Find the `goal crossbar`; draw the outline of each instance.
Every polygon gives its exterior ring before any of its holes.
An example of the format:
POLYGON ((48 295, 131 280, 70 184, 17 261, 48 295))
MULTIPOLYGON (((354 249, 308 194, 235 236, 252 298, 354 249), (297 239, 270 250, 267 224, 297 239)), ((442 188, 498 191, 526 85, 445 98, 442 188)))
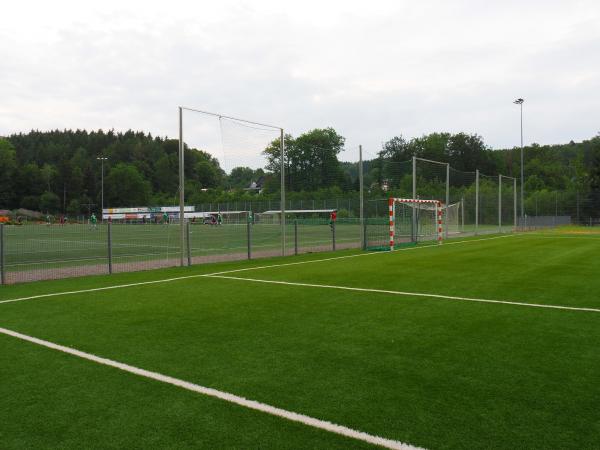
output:
POLYGON ((438 244, 442 244, 443 234, 442 218, 443 212, 443 202, 437 200, 415 199, 397 198, 391 197, 389 200, 389 222, 390 244, 390 250, 394 251, 395 230, 396 203, 411 205, 413 207, 423 205, 433 206, 435 210, 436 230, 437 240, 438 244))

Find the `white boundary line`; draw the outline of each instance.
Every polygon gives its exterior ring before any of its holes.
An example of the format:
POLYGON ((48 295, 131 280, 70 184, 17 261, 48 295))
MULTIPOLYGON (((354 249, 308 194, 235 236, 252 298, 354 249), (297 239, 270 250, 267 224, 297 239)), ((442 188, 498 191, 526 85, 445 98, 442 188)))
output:
POLYGON ((529 232, 522 235, 530 236, 535 238, 554 239, 581 239, 596 240, 600 241, 600 235, 560 235, 554 235, 542 233, 535 233, 529 232))
POLYGON ((228 276, 224 275, 205 275, 205 277, 255 282, 260 283, 286 285, 295 286, 343 290, 352 291, 378 293, 389 294, 403 296, 409 296, 424 297, 447 300, 451 300, 475 302, 500 304, 553 309, 592 312, 600 313, 600 309, 594 308, 564 306, 562 305, 551 305, 502 300, 485 299, 455 296, 451 296, 439 294, 423 293, 363 288, 352 287, 333 285, 328 285, 294 282, 280 281, 228 276))
POLYGON ((0 333, 51 349, 65 353, 103 365, 112 367, 129 373, 164 383, 241 406, 250 409, 265 413, 315 428, 323 430, 346 437, 394 450, 419 450, 419 448, 402 442, 377 436, 298 413, 276 407, 229 393, 206 387, 169 376, 147 370, 105 358, 23 334, 4 328, 0 328, 0 333))
POLYGON ((10 299, 0 300, 0 304, 10 303, 35 299, 100 291, 131 287, 154 284, 171 282, 189 279, 234 273, 246 271, 283 267, 345 259, 373 255, 391 254, 399 252, 427 248, 436 248, 441 249, 448 245, 452 245, 491 240, 515 236, 515 234, 497 236, 486 238, 472 239, 447 243, 441 246, 435 244, 397 249, 392 252, 371 252, 325 258, 287 263, 274 264, 248 267, 217 272, 206 274, 198 274, 155 280, 124 284, 70 291, 50 293, 10 299))

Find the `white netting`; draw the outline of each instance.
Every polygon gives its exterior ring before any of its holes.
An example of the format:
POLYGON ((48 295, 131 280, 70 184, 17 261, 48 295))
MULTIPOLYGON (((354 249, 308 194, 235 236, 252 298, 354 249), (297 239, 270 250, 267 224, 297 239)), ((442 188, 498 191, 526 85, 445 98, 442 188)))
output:
POLYGON ((406 200, 396 200, 394 207, 394 232, 395 242, 404 242, 437 239, 438 235, 437 213, 438 209, 435 202, 422 202, 406 200))
POLYGON ((274 141, 280 139, 280 130, 278 129, 255 125, 220 117, 219 120, 222 144, 222 166, 228 173, 235 167, 248 167, 252 169, 264 168, 266 164, 265 156, 263 153, 274 141))

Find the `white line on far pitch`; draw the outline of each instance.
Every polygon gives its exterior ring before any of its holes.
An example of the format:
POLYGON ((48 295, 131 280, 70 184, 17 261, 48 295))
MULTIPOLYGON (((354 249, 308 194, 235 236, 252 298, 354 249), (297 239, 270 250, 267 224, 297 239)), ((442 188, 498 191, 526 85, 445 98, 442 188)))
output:
POLYGON ((159 373, 150 371, 78 350, 34 337, 22 334, 12 330, 0 328, 0 333, 87 360, 103 365, 112 367, 126 372, 174 386, 241 406, 250 409, 265 413, 308 426, 371 444, 395 450, 423 450, 408 444, 356 430, 330 422, 280 408, 222 391, 189 382, 159 373))
POLYGON ((514 234, 509 235, 495 236, 487 238, 473 239, 468 240, 451 242, 440 246, 434 243, 429 245, 397 249, 392 252, 371 252, 317 259, 285 263, 256 266, 217 272, 206 274, 198 274, 167 278, 163 279, 115 285, 102 287, 42 294, 18 298, 4 300, 0 300, 0 304, 17 302, 35 299, 94 292, 147 285, 165 283, 195 278, 208 277, 215 275, 221 275, 246 271, 283 267, 315 263, 366 256, 390 254, 396 253, 402 251, 416 250, 426 248, 443 248, 444 246, 504 238, 514 236, 514 234))
POLYGON ((209 275, 204 277, 244 281, 260 283, 286 285, 295 286, 317 288, 334 289, 353 291, 387 294, 402 296, 424 297, 437 299, 500 304, 530 307, 553 309, 592 312, 600 313, 600 309, 583 307, 575 307, 560 305, 555 305, 532 303, 504 300, 487 299, 453 296, 438 294, 400 291, 353 287, 334 285, 329 285, 282 281, 258 279, 223 275, 209 275))

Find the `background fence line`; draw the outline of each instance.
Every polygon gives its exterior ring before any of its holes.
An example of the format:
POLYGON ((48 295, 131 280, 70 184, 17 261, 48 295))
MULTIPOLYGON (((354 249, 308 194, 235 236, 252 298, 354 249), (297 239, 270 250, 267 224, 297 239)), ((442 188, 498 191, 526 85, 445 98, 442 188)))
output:
POLYGON ((351 248, 362 249, 381 238, 384 243, 388 240, 388 196, 441 200, 447 206, 444 229, 447 238, 576 224, 589 226, 600 225, 593 196, 584 198, 577 193, 557 191, 541 191, 530 194, 525 201, 525 217, 518 216, 519 194, 516 178, 500 175, 491 176, 481 173, 460 171, 445 163, 417 158, 407 161, 383 161, 380 179, 365 185, 360 164, 357 168, 360 190, 349 195, 327 198, 310 198, 310 194, 288 191, 289 198, 284 198, 286 211, 303 210, 302 214, 288 212, 288 224, 274 216, 259 216, 264 212, 282 209, 280 200, 213 202, 196 205, 196 211, 211 212, 252 211, 255 221, 250 221, 247 214, 224 214, 224 225, 206 225, 201 222, 175 220, 168 224, 129 221, 93 224, 81 223, 69 224, 24 222, 20 225, 0 223, 0 284, 39 280, 143 270, 180 265, 180 255, 185 253, 187 266, 212 262, 278 256, 282 254, 291 255, 351 248), (314 210, 337 210, 337 220, 332 223, 327 212, 314 210), (180 238, 180 226, 184 226, 184 242, 180 238))

